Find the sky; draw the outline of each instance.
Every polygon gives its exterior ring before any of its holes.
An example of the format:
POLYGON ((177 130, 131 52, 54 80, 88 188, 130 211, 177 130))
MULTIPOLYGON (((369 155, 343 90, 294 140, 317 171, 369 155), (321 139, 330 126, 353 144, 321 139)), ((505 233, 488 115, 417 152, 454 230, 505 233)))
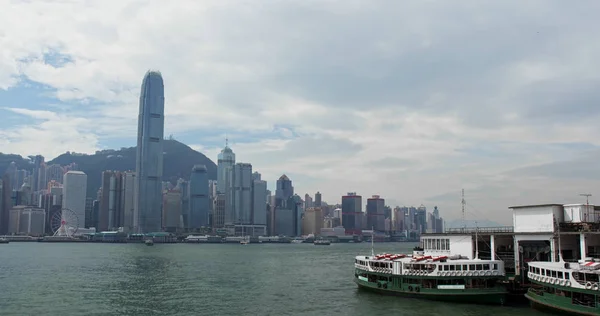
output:
POLYGON ((251 163, 273 189, 279 175, 288 175, 299 195, 320 191, 329 204, 339 203, 343 194, 354 191, 366 198, 378 193, 390 205, 438 206, 443 218, 461 218, 461 189, 465 190, 467 220, 488 219, 504 225, 513 223, 509 206, 542 203, 585 203, 582 193, 591 193, 590 204, 600 197, 600 77, 599 2, 594 0, 573 2, 558 0, 499 1, 291 0, 216 0, 22 1, 0 0, 0 153, 41 154, 48 160, 67 151, 86 153, 135 145, 141 81, 147 69, 161 70, 165 84, 165 133, 216 160, 227 136, 239 162, 251 163))

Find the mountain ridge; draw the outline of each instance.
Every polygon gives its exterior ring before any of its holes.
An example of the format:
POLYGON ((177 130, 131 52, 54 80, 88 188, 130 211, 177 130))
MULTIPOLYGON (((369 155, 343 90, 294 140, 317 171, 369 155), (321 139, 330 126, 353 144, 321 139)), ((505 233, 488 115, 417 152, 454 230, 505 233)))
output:
MULTIPOLYGON (((93 154, 83 154, 68 152, 60 155, 46 163, 47 165, 58 164, 65 166, 72 163, 76 163, 79 170, 87 174, 88 178, 87 185, 87 197, 95 198, 101 183, 102 171, 108 170, 115 171, 126 171, 135 170, 136 150, 137 146, 124 148, 101 150, 97 151, 93 154)), ((163 171, 163 181, 169 181, 174 183, 180 178, 188 180, 194 165, 199 164, 206 166, 209 179, 216 180, 217 172, 216 164, 212 160, 201 153, 178 141, 170 139, 165 139, 163 143, 163 152, 164 156, 163 171)), ((13 160, 16 164, 18 169, 24 169, 31 172, 33 168, 33 164, 29 158, 14 154, 6 154, 0 153, 0 172, 4 173, 13 160)))

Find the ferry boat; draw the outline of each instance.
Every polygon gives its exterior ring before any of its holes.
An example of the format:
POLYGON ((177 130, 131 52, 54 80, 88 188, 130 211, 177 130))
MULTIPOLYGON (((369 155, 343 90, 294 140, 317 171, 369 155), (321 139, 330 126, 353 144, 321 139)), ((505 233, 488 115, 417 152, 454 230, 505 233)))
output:
POLYGON ((320 240, 316 240, 312 243, 315 245, 329 245, 332 243, 329 240, 325 239, 318 239, 320 240))
POLYGON ((9 243, 9 239, 5 238, 0 238, 0 244, 7 244, 9 243))
POLYGON ((528 278, 534 285, 530 288, 525 296, 530 301, 533 308, 544 310, 552 310, 557 312, 566 313, 573 315, 600 315, 600 260, 591 258, 587 258, 576 263, 562 262, 530 262, 528 269, 528 278))
POLYGON ((507 290, 501 283, 505 276, 504 263, 500 260, 482 260, 477 258, 471 259, 460 255, 444 256, 436 256, 426 255, 422 247, 415 247, 411 255, 401 254, 384 254, 355 257, 355 273, 354 280, 359 288, 385 294, 445 301, 503 305, 505 301, 507 290))
POLYGON ((148 246, 152 246, 154 245, 154 241, 151 239, 147 239, 143 242, 148 246))

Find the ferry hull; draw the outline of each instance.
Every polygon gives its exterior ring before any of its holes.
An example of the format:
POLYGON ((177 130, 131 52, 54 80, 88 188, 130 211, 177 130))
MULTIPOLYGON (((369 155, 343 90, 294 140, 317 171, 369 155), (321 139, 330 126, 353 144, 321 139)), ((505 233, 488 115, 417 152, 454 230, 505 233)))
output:
POLYGON ((546 297, 543 295, 538 295, 529 291, 525 296, 529 301, 532 308, 542 311, 547 311, 552 312, 555 314, 563 314, 567 313, 570 315, 595 316, 599 315, 600 310, 593 308, 588 308, 581 306, 574 306, 567 301, 561 301, 553 295, 549 295, 546 297))
POLYGON ((354 278, 354 282, 358 285, 359 289, 386 295, 400 296, 403 297, 424 299, 457 303, 479 304, 488 305, 504 305, 506 301, 506 292, 502 291, 470 291, 467 293, 461 290, 428 290, 417 292, 405 291, 397 288, 389 289, 380 288, 375 284, 359 280, 354 278))

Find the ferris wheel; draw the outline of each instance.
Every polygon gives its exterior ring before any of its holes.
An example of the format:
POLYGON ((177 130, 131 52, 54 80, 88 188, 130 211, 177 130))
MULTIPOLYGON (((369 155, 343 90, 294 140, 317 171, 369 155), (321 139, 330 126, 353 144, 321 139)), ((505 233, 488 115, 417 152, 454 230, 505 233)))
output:
POLYGON ((53 232, 53 236, 62 236, 71 237, 77 232, 79 225, 79 220, 77 214, 73 211, 67 208, 63 208, 61 211, 54 213, 50 221, 51 228, 53 232))

